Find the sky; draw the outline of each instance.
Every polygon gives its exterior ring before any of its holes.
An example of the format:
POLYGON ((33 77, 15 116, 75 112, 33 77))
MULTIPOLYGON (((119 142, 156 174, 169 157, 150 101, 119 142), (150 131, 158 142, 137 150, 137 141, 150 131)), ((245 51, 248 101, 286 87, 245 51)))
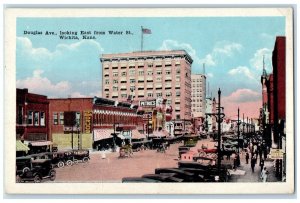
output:
POLYGON ((237 116, 237 108, 248 117, 259 117, 259 109, 261 105, 261 91, 260 76, 262 72, 263 56, 265 57, 265 67, 268 73, 272 72, 272 65, 271 58, 276 36, 285 36, 285 17, 191 17, 161 18, 157 17, 141 18, 130 18, 126 17, 118 18, 55 18, 17 18, 16 61, 16 83, 18 88, 28 88, 29 92, 46 95, 50 98, 63 97, 86 97, 101 96, 102 82, 102 69, 100 61, 101 54, 140 51, 141 47, 141 26, 151 30, 151 34, 145 34, 143 38, 143 50, 186 50, 193 59, 192 73, 203 73, 203 63, 205 63, 205 71, 209 85, 209 94, 217 98, 217 92, 220 87, 222 92, 221 103, 228 118, 237 116), (105 35, 92 35, 97 39, 82 39, 81 31, 96 31, 105 32, 105 35), (78 39, 60 39, 60 33, 68 31, 77 32, 78 39), (122 31, 122 34, 109 35, 108 31, 122 31), (31 32, 37 31, 43 34, 25 34, 31 32), (52 32, 56 35, 46 35, 46 31, 52 32), (126 34, 127 30, 131 34, 126 34))

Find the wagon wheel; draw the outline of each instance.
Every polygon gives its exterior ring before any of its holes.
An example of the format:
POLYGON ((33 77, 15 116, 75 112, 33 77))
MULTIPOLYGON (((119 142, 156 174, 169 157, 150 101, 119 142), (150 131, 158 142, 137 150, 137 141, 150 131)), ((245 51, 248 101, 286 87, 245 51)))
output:
POLYGON ((201 157, 206 157, 206 152, 202 151, 199 153, 200 158, 201 157))
POLYGON ((35 175, 34 178, 34 183, 41 183, 41 179, 42 180, 40 176, 39 175, 35 175))
POLYGON ((57 166, 60 168, 64 167, 64 165, 65 165, 63 161, 59 161, 61 162, 58 162, 57 166))
POLYGON ((85 163, 88 162, 89 158, 88 160, 88 157, 84 157, 82 161, 85 163))
POLYGON ((55 170, 51 170, 50 173, 50 180, 53 181, 54 181, 56 177, 56 173, 55 170))
POLYGON ((25 173, 30 171, 30 168, 26 167, 22 170, 24 174, 25 173))
POLYGON ((16 183, 21 183, 21 178, 18 174, 16 177, 16 183))
POLYGON ((69 160, 67 160, 66 165, 68 166, 72 166, 73 165, 73 161, 69 160))

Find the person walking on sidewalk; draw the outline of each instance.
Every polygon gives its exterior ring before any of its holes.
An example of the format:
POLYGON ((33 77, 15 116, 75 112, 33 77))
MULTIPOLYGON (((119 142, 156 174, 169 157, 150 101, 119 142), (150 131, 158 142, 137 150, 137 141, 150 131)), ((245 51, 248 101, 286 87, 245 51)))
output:
POLYGON ((261 172, 263 170, 264 166, 264 159, 260 159, 260 164, 259 164, 261 168, 261 172))
POLYGON ((256 162, 256 158, 254 154, 251 159, 251 167, 253 173, 254 171, 255 166, 256 162))
POLYGON ((249 154, 247 150, 246 154, 246 158, 245 156, 246 160, 246 164, 248 164, 249 158, 249 154))
POLYGON ((265 166, 261 172, 260 178, 261 178, 263 182, 267 182, 268 174, 270 172, 268 172, 266 167, 265 166))

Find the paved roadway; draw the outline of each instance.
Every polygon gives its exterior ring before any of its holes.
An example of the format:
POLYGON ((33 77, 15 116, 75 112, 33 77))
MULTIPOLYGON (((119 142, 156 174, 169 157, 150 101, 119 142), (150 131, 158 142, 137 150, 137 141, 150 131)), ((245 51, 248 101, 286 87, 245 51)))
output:
MULTIPOLYGON (((118 158, 119 154, 118 152, 110 153, 106 153, 106 158, 102 159, 100 152, 94 152, 90 154, 91 160, 87 163, 79 163, 70 167, 66 166, 63 168, 56 168, 57 176, 55 182, 121 182, 123 177, 140 177, 145 174, 149 174, 154 173, 155 168, 166 167, 177 167, 178 157, 178 146, 183 146, 182 142, 177 144, 172 144, 168 150, 164 153, 156 152, 156 150, 149 150, 134 152, 132 158, 118 158)), ((256 182, 260 181, 259 177, 260 173, 260 166, 256 165, 254 174, 251 170, 250 163, 247 165, 245 161, 245 157, 243 153, 241 153, 241 166, 237 169, 246 171, 245 175, 232 175, 230 182, 256 182)), ((273 165, 271 161, 266 161, 265 163, 270 173, 268 178, 268 182, 275 182, 277 181, 274 175, 273 165)), ((199 149, 203 144, 209 148, 214 148, 215 143, 208 139, 198 141, 197 146, 199 149)), ((232 158, 227 161, 225 156, 221 164, 232 164, 233 162, 232 158)))

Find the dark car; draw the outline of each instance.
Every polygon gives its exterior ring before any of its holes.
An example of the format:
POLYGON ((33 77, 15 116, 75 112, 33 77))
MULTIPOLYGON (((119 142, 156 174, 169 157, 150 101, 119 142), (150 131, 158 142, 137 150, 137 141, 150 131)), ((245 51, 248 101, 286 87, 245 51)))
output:
POLYGON ((36 183, 40 183, 43 179, 49 179, 52 181, 54 181, 56 177, 56 172, 53 168, 52 165, 51 160, 42 159, 38 159, 34 160, 31 158, 28 159, 28 157, 24 157, 21 159, 17 159, 16 181, 17 182, 19 182, 32 181, 36 183), (26 167, 22 166, 26 165, 26 167), (23 162, 24 164, 21 163, 23 162))
POLYGON ((158 168, 156 169, 155 170, 155 174, 173 174, 172 176, 183 180, 183 182, 203 182, 201 178, 196 174, 191 172, 185 171, 178 168, 158 168))
POLYGON ((146 174, 141 177, 144 178, 156 180, 162 182, 183 182, 183 179, 178 178, 174 177, 175 173, 170 173, 166 174, 146 174))
POLYGON ((65 166, 65 165, 69 166, 73 165, 74 155, 73 151, 71 150, 67 151, 60 151, 53 153, 52 161, 52 165, 53 164, 60 168, 65 166))
POLYGON ((153 179, 146 178, 136 177, 126 177, 122 178, 122 183, 137 183, 141 182, 146 183, 152 183, 161 182, 161 181, 153 179))
POLYGON ((73 159, 74 163, 78 163, 76 162, 81 161, 85 163, 86 161, 87 163, 89 159, 90 161, 89 150, 74 150, 73 153, 73 159))

